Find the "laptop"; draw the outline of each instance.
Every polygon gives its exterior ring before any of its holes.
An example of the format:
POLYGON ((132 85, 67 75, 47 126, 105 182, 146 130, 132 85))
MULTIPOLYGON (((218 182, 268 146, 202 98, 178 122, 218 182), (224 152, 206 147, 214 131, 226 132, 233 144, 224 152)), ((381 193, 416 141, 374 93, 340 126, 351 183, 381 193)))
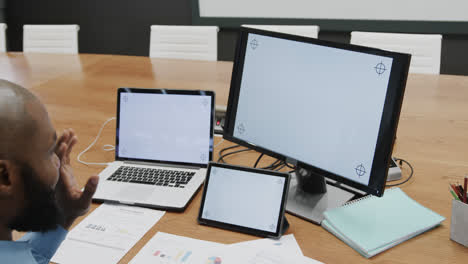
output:
POLYGON ((183 211, 204 181, 208 164, 212 160, 215 105, 215 94, 211 91, 202 91, 126 88, 119 88, 117 94, 117 114, 115 156, 115 161, 111 163, 99 174, 100 182, 93 199, 97 201, 108 201, 173 211, 183 211))

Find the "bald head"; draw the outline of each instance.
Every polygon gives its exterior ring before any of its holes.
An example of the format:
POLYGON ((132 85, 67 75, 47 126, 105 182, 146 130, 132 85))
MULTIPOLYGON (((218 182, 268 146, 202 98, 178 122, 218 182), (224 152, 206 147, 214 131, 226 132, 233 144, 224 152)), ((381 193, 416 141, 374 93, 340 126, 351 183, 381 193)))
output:
POLYGON ((48 228, 50 223, 57 223, 55 217, 58 213, 55 202, 55 196, 54 191, 60 176, 59 170, 61 164, 56 152, 57 137, 44 105, 28 90, 20 86, 4 80, 0 80, 0 239, 11 239, 11 230, 43 230, 48 228), (52 218, 40 215, 52 215, 52 218))
POLYGON ((0 159, 17 159, 21 160, 21 154, 27 151, 28 143, 33 135, 36 128, 36 122, 31 113, 34 111, 40 111, 45 108, 43 106, 36 96, 26 89, 18 85, 5 80, 0 80, 0 159))

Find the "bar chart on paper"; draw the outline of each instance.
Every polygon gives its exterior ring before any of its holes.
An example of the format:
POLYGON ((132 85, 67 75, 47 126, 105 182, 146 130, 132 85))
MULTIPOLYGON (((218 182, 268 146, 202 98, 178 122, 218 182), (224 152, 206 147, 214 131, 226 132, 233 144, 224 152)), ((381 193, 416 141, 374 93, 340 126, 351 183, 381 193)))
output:
POLYGON ((192 251, 179 250, 175 249, 177 250, 171 250, 174 252, 157 250, 152 255, 156 258, 153 260, 163 263, 187 263, 187 260, 189 260, 191 255, 192 255, 192 251))
POLYGON ((193 263, 208 264, 222 264, 222 257, 216 255, 220 247, 224 246, 224 245, 212 242, 177 236, 161 232, 158 232, 141 250, 130 263, 133 264, 142 264, 146 263, 157 264, 189 264, 193 263))
MULTIPOLYGON (((178 263, 194 263, 191 257, 192 255, 192 251, 179 250, 178 252, 174 251, 173 253, 169 253, 166 251, 156 250, 153 254, 153 259, 151 263, 159 263, 163 264, 178 263)), ((222 264, 222 262, 221 257, 214 256, 212 257, 208 257, 205 262, 201 264, 222 264)))
MULTIPOLYGON (((173 251, 174 252, 157 250, 153 253, 153 258, 151 262, 152 263, 164 264, 187 263, 195 263, 192 257, 192 251, 181 250, 177 250, 173 251)), ((205 262, 201 263, 202 264, 222 264, 222 258, 217 256, 212 256, 214 257, 208 257, 205 262)))

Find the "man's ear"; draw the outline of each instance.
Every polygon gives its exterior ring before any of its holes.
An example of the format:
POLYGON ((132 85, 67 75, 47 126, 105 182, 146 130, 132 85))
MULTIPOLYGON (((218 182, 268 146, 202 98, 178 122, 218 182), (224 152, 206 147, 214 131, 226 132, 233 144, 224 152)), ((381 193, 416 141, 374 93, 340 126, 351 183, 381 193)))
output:
POLYGON ((14 182, 17 182, 13 178, 16 171, 12 162, 8 160, 0 160, 0 198, 7 196, 10 196, 13 192, 14 182))

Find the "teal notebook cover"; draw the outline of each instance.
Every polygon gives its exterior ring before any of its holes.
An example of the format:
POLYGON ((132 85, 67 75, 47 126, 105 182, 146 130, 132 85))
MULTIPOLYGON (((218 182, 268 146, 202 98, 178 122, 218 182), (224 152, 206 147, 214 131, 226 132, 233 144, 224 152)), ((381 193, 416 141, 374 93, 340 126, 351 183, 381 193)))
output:
POLYGON ((422 233, 440 224, 445 218, 418 203, 409 197, 400 188, 395 188, 386 190, 383 197, 368 196, 349 203, 341 207, 329 210, 324 213, 325 219, 322 223, 323 227, 338 237, 365 257, 370 257, 413 237, 422 233))

